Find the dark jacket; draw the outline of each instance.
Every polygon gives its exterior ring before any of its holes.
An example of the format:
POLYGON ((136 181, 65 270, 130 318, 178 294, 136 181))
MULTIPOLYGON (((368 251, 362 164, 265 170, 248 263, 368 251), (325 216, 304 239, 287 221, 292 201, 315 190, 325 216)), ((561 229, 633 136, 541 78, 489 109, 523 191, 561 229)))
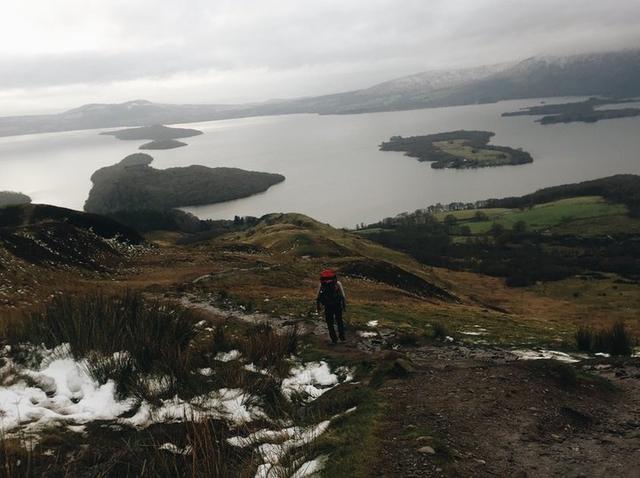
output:
MULTIPOLYGON (((339 296, 339 300, 340 300, 339 304, 342 309, 345 309, 347 304, 346 295, 343 287, 340 281, 336 281, 336 288, 339 296)), ((320 301, 320 294, 322 285, 320 285, 317 290, 316 299, 316 304, 318 308, 322 305, 320 301)))

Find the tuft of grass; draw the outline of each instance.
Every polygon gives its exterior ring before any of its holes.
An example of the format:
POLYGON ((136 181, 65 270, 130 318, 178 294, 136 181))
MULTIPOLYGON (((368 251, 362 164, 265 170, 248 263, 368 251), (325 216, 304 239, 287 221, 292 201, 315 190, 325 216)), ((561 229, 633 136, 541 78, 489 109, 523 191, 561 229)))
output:
POLYGON ((239 349, 248 360, 258 366, 265 367, 275 367, 283 360, 294 354, 298 351, 300 337, 298 329, 294 327, 281 332, 276 331, 268 324, 257 324, 249 329, 244 336, 240 340, 238 344, 239 349))
POLYGON ((629 356, 633 353, 633 349, 635 341, 632 335, 626 328, 622 321, 613 324, 610 328, 597 331, 586 327, 581 327, 576 331, 575 336, 576 345, 579 350, 587 352, 603 352, 618 356, 629 356))
POLYGON ((232 348, 232 346, 228 339, 227 339, 225 331, 224 326, 220 325, 215 328, 215 330, 212 339, 212 345, 214 349, 219 351, 226 352, 230 351, 232 348))
POLYGON ((5 331, 5 340, 15 348, 15 355, 19 360, 21 343, 43 344, 49 348, 69 343, 69 351, 75 359, 87 359, 87 367, 89 374, 102 384, 111 379, 116 382, 119 396, 133 395, 155 400, 151 389, 144 386, 148 376, 167 377, 177 387, 188 390, 193 379, 194 342, 197 332, 195 325, 197 318, 187 310, 153 301, 145 301, 141 295, 128 292, 120 296, 95 295, 79 296, 57 296, 40 311, 27 316, 5 331))
POLYGON ((0 437, 0 478, 14 478, 30 477, 34 475, 32 469, 34 458, 33 453, 21 439, 12 439, 0 437))
MULTIPOLYGON (((321 475, 338 478, 367 478, 375 475, 375 470, 371 469, 373 463, 376 463, 379 457, 380 438, 376 435, 376 425, 380 420, 384 412, 384 405, 376 395, 375 390, 369 387, 364 387, 357 389, 355 387, 349 400, 344 401, 337 394, 333 397, 344 405, 350 404, 352 398, 357 405, 356 411, 333 422, 331 428, 311 444, 307 452, 309 456, 317 456, 321 454, 329 454, 330 458, 321 475)), ((338 405, 332 407, 326 402, 319 407, 323 409, 325 413, 332 409, 338 409, 338 405)))
POLYGON ((156 367, 180 367, 186 358, 185 352, 196 334, 194 317, 189 311, 157 302, 147 302, 138 294, 128 292, 121 296, 92 295, 84 296, 57 296, 41 311, 26 317, 10 330, 7 338, 10 345, 26 342, 41 343, 50 348, 68 342, 72 354, 77 358, 87 357, 91 352, 110 354, 126 350, 147 372, 156 367))
POLYGON ((593 330, 587 327, 582 326, 579 327, 574 336, 575 338, 576 346, 579 351, 589 352, 592 350, 593 338, 593 330))
POLYGON ((444 340, 446 337, 450 335, 450 333, 447 327, 441 322, 436 322, 432 324, 432 335, 434 339, 444 340))

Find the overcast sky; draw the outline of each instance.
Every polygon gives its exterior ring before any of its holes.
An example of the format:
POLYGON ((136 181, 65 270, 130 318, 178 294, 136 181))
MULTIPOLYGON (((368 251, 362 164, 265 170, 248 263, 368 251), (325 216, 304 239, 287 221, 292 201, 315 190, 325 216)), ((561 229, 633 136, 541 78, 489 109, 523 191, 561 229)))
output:
POLYGON ((240 102, 322 94, 364 87, 399 76, 432 69, 477 65, 524 58, 538 54, 565 54, 640 46, 640 0, 181 0, 7 0, 0 4, 0 116, 61 110, 90 102, 117 102, 141 98, 159 102, 200 103, 240 102))

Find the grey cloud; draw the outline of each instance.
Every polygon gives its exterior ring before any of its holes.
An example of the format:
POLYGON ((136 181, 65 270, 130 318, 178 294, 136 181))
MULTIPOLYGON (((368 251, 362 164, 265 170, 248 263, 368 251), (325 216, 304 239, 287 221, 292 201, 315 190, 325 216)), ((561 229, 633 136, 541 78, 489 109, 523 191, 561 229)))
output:
MULTIPOLYGON (((135 2, 119 0, 100 4, 102 18, 114 40, 114 46, 92 51, 50 54, 16 54, 0 56, 0 90, 37 88, 78 84, 104 84, 150 78, 163 79, 174 75, 205 76, 213 71, 226 73, 232 82, 234 72, 266 70, 270 76, 282 72, 283 79, 298 77, 290 71, 310 69, 327 71, 325 81, 341 89, 340 78, 350 78, 344 89, 359 81, 363 87, 372 82, 371 72, 386 71, 387 77, 441 67, 477 65, 547 53, 569 53, 640 45, 640 3, 635 0, 568 0, 564 1, 476 0, 357 0, 352 1, 240 0, 175 2, 166 0, 143 0, 135 2)), ((62 12, 52 22, 69 22, 71 30, 80 23, 93 21, 90 12, 75 11, 71 19, 62 12)), ((286 95, 286 80, 275 94, 286 95)), ((256 73, 255 82, 258 90, 262 78, 256 73)))

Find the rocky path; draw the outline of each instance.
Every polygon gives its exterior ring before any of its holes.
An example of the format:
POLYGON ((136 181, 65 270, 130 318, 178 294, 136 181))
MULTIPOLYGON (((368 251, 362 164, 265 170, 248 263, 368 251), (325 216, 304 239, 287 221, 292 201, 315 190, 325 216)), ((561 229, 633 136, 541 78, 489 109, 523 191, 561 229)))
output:
POLYGON ((473 351, 464 347, 423 348, 410 353, 417 370, 407 378, 387 382, 381 391, 389 407, 379 431, 382 442, 379 466, 382 476, 420 476, 599 477, 603 476, 636 477, 640 468, 640 359, 602 360, 598 363, 568 365, 550 361, 520 361, 498 351, 473 351), (609 388, 598 376, 609 378, 616 389, 609 388), (584 371, 599 374, 581 376, 584 371))
MULTIPOLYGON (((442 477, 446 476, 485 477, 598 477, 602 476, 635 477, 640 469, 640 359, 593 359, 571 364, 550 360, 522 360, 518 355, 504 349, 455 343, 401 349, 413 369, 406 377, 388 380, 379 391, 385 407, 384 420, 378 424, 377 433, 381 441, 379 459, 374 468, 381 477, 442 477)), ((325 336, 326 332, 323 321, 297 320, 222 308, 217 305, 186 295, 180 299, 183 304, 222 318, 254 322, 268 322, 283 330, 297 325, 305 335, 325 336)), ((326 353, 356 352, 374 354, 393 345, 394 331, 374 329, 376 333, 360 335, 352 331, 349 343, 326 353)))

